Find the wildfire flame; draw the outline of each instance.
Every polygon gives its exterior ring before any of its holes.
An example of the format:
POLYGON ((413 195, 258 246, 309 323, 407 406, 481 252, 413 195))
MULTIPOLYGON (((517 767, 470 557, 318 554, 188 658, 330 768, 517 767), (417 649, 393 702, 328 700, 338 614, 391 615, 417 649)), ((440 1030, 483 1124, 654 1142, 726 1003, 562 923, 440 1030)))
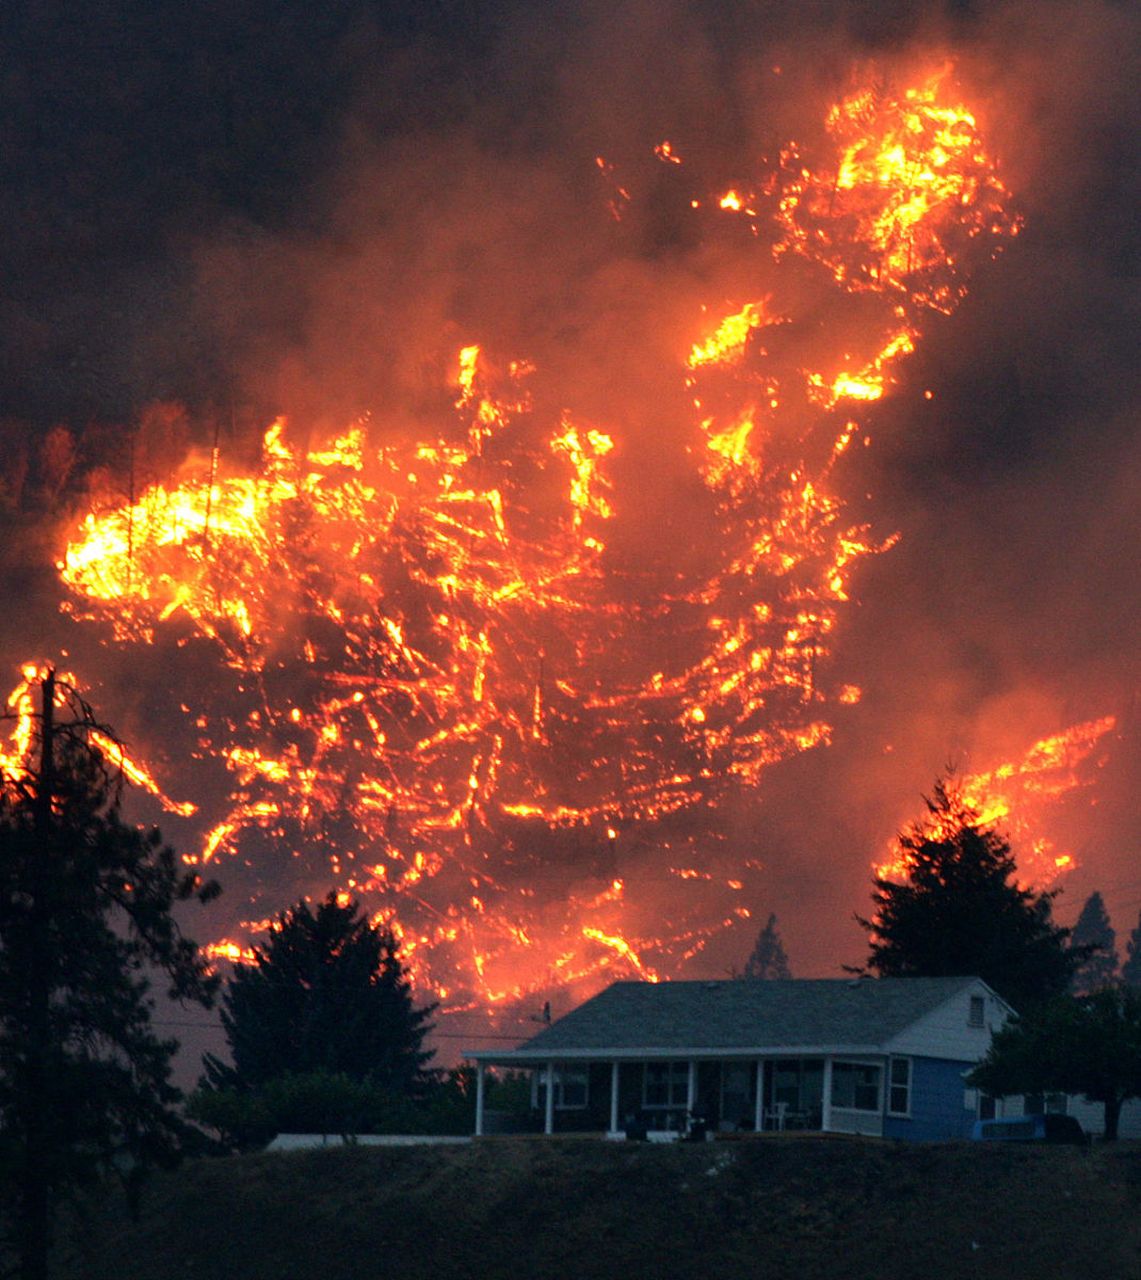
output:
MULTIPOLYGON (((749 910, 724 911, 723 884, 738 891, 757 868, 727 845, 718 810, 780 760, 829 741, 834 708, 859 700, 859 689, 833 680, 827 654, 858 562, 892 544, 846 516, 837 472, 861 424, 846 415, 891 392, 896 366, 914 350, 928 309, 950 310, 963 294, 965 268, 1019 228, 970 113, 950 96, 946 70, 897 96, 861 90, 832 109, 823 128, 829 153, 807 160, 793 143, 754 193, 695 198, 691 206, 770 219, 779 233, 771 254, 755 241, 764 295, 747 290, 716 320, 693 316, 692 334, 664 374, 694 405, 688 455, 708 503, 708 541, 681 571, 632 566, 610 547, 610 527, 627 507, 612 465, 626 445, 617 426, 538 412, 528 389, 541 374, 525 362, 498 364, 474 341, 460 350, 451 371, 454 417, 402 442, 368 419, 316 448, 299 448, 282 420, 265 432, 261 468, 250 474, 188 466, 178 483, 151 486, 136 501, 87 514, 58 565, 75 618, 107 626, 112 644, 189 647, 220 670, 217 690, 205 690, 190 715, 199 758, 224 772, 226 796, 193 858, 250 869, 252 899, 280 908, 280 877, 322 890, 332 878, 394 928, 421 984, 485 1006, 555 983, 595 980, 610 967, 651 979, 683 962, 749 910), (875 302, 859 348, 798 354, 781 286, 807 263, 838 296, 859 292, 875 302), (671 873, 679 860, 707 867, 721 857, 732 862, 730 875, 671 873), (638 913, 643 884, 654 884, 655 911, 638 913), (663 885, 682 894, 661 911, 663 885)), ((615 219, 634 198, 606 159, 596 158, 615 219)), ((658 159, 681 165, 673 143, 659 144, 658 159)), ((215 954, 241 957, 242 944, 224 940, 215 954)))
MULTIPOLYGON (((1060 873, 1076 866, 1074 851, 1060 848, 1042 829, 1042 821, 1052 807, 1090 787, 1095 769, 1104 763, 1104 747, 1118 725, 1115 717, 1107 716, 1080 723, 1033 742, 1018 760, 1004 762, 984 771, 967 773, 955 780, 955 789, 965 804, 976 812, 980 826, 997 826, 1010 837, 1018 857, 1020 879, 1025 883, 1048 884, 1060 873)), ((877 877, 906 880, 910 866, 894 848, 888 859, 874 867, 877 877)), ((920 830, 938 840, 943 834, 937 816, 928 814, 920 824, 920 830)))
POLYGON ((863 86, 831 109, 824 127, 839 151, 839 161, 821 169, 805 163, 795 142, 783 150, 781 160, 788 178, 777 215, 786 233, 779 250, 798 253, 827 265, 844 288, 897 291, 940 311, 949 312, 966 290, 957 265, 962 246, 976 239, 995 241, 1018 233, 1021 222, 1008 211, 1009 194, 983 148, 974 114, 947 98, 952 69, 948 64, 900 94, 863 86))

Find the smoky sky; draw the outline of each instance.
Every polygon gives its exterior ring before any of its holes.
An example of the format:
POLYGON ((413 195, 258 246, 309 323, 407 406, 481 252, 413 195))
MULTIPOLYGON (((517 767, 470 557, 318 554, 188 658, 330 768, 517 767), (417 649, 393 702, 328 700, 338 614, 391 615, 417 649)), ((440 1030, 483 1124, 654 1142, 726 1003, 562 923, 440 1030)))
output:
MULTIPOLYGON (((934 315, 894 394, 864 417, 871 440, 849 480, 852 509, 899 544, 860 569, 831 662, 865 697, 838 721, 833 745, 781 765, 740 823, 768 877, 756 917, 777 913, 795 974, 828 973, 863 956, 852 912, 866 909, 870 863, 944 767, 983 768, 1076 721, 1113 714, 1120 722, 1095 792, 1056 820, 1080 860, 1057 910, 1069 920, 1091 888, 1102 888, 1119 933, 1133 927, 1141 901, 1136 834, 1139 429, 1138 424, 1138 11, 1128 4, 1069 2, 969 4, 584 3, 169 3, 105 3, 71 7, 12 2, 2 9, 0 420, 6 439, 32 456, 26 482, 5 489, 7 591, 23 603, 3 624, 8 663, 75 643, 54 611, 53 533, 84 500, 92 470, 122 466, 122 440, 156 401, 181 403, 185 416, 154 428, 156 469, 209 442, 219 420, 227 449, 252 451, 266 417, 285 411, 300 434, 320 434, 365 411, 397 438, 436 410, 445 360, 466 341, 540 366, 545 394, 600 422, 617 410, 634 454, 640 519, 628 520, 630 555, 662 554, 661 528, 678 555, 699 532, 695 506, 668 448, 680 403, 661 388, 699 305, 749 296, 749 244, 707 243, 687 204, 693 189, 746 182, 786 139, 807 136, 858 65, 890 78, 950 57, 1026 226, 1000 257, 979 267, 953 316, 934 315), (58 423, 74 432, 79 460, 55 490, 34 449, 58 423), (636 197, 615 224, 596 156, 605 157, 636 197), (687 162, 677 170, 654 159, 652 146, 669 137, 687 162)), ((740 936, 703 962, 715 977, 745 957, 752 938, 740 936)), ((105 673, 106 697, 126 696, 129 677, 105 673)))

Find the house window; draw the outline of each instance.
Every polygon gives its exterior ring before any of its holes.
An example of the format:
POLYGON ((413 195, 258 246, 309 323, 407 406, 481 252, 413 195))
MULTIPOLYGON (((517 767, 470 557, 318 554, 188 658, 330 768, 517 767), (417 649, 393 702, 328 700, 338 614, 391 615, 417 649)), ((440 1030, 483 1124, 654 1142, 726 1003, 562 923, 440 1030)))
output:
POLYGON ((875 1112, 880 1110, 880 1090, 881 1068, 876 1064, 867 1064, 835 1062, 832 1069, 832 1106, 845 1109, 875 1112))
POLYGON ((969 1005, 968 1026, 978 1028, 983 1027, 985 1018, 985 999, 981 996, 971 996, 969 1005))
POLYGON ((689 1080, 689 1063, 684 1061, 656 1062, 644 1064, 643 1105, 647 1108, 684 1108, 688 1103, 689 1080))
POLYGON ((1024 1098, 1024 1114, 1028 1115, 1047 1114, 1067 1114, 1067 1094, 1055 1092, 1051 1093, 1026 1094, 1024 1098))
MULTIPOLYGON (((585 1109, 588 1103, 588 1067, 565 1066, 554 1071, 554 1109, 559 1110, 585 1109)), ((540 1110, 544 1110, 546 1103, 546 1070, 535 1074, 536 1086, 534 1105, 540 1110)))
POLYGON ((891 1057, 889 1067, 889 1079, 888 1112, 893 1115, 906 1116, 910 1115, 910 1104, 912 1060, 906 1057, 891 1057))

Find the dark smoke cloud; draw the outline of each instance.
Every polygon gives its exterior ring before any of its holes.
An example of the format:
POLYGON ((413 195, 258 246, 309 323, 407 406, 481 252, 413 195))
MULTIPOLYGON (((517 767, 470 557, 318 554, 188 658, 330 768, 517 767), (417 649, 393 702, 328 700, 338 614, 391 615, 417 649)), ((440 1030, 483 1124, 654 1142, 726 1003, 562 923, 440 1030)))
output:
MULTIPOLYGON (((344 2, 305 18, 301 5, 272 22, 262 5, 215 6, 197 23, 168 5, 119 5, 122 12, 67 32, 30 6, 12 35, 18 63, 5 88, 18 171, 2 198, 9 227, 0 413, 36 434, 52 422, 130 424, 148 399, 171 398, 237 413, 234 448, 252 444, 257 410, 288 412, 298 433, 319 434, 371 409, 377 433, 410 434, 446 411, 445 363, 461 342, 480 341, 501 358, 530 357, 543 373, 536 391, 602 423, 620 419, 631 500, 621 534, 632 558, 700 541, 703 515, 674 450, 685 405, 662 381, 701 302, 744 301, 757 287, 754 246, 702 242, 686 203, 702 183, 745 181, 782 140, 808 132, 857 60, 903 77, 916 57, 953 56, 1027 226, 999 261, 979 269, 970 296, 952 318, 934 317, 894 396, 873 414, 853 500, 901 544, 862 570, 833 664, 865 690, 864 702, 839 719, 835 745, 775 770, 758 803, 740 814, 740 836, 765 864, 771 895, 755 911, 777 910, 795 973, 829 973, 864 950, 850 913, 866 906, 870 863, 948 762, 979 768, 1079 719, 1116 713, 1124 732, 1099 780, 1100 805, 1060 819, 1083 861, 1060 914, 1074 914, 1087 888, 1103 887, 1120 934, 1141 901, 1127 764, 1136 762, 1138 578, 1137 269, 1138 13, 1114 3, 842 4, 619 3, 387 6, 344 2), (614 163, 636 198, 621 225, 609 220, 596 154, 614 163), (688 161, 681 176, 653 159, 649 148, 668 136, 688 161)), ((15 661, 52 629, 10 619, 2 648, 15 661)), ((745 957, 751 939, 736 935, 703 961, 713 975, 745 957)), ((108 674, 107 687, 124 695, 132 681, 108 674)), ((128 711, 133 725, 145 722, 145 698, 128 711)), ((21 588, 51 604, 48 586, 21 588)))

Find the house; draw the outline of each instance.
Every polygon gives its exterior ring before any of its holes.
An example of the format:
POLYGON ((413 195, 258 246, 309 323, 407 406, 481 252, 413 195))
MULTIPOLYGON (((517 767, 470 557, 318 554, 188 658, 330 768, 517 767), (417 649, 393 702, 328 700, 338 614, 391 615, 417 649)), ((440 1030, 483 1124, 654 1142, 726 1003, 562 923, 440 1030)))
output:
POLYGON ((477 1064, 477 1136, 485 1131, 484 1085, 486 1067, 531 1070, 534 1103, 544 1132, 648 1130, 679 1132, 694 1115, 718 1131, 796 1129, 925 1140, 965 1138, 986 1099, 965 1088, 963 1076, 986 1052, 993 1033, 1013 1011, 981 978, 963 977, 830 980, 746 980, 615 983, 515 1049, 471 1051, 466 1056, 477 1064))

